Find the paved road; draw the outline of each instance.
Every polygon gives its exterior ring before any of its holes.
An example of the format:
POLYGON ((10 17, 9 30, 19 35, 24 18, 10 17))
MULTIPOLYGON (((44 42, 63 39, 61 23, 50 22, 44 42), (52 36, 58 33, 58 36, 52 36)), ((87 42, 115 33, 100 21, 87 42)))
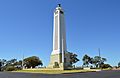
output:
POLYGON ((0 78, 120 78, 120 71, 116 70, 118 71, 113 70, 115 71, 105 71, 95 72, 81 73, 67 74, 54 74, 56 75, 48 74, 39 74, 25 73, 18 73, 4 72, 0 72, 0 78))

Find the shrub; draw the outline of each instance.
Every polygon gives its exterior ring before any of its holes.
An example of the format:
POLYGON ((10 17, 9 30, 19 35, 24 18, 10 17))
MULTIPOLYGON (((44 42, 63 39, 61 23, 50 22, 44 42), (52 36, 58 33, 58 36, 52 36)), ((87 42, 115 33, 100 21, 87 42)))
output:
POLYGON ((7 66, 6 69, 6 71, 14 71, 18 69, 13 66, 7 66))
POLYGON ((108 64, 104 64, 100 66, 102 67, 100 68, 104 68, 102 69, 107 68, 111 68, 113 67, 108 64))

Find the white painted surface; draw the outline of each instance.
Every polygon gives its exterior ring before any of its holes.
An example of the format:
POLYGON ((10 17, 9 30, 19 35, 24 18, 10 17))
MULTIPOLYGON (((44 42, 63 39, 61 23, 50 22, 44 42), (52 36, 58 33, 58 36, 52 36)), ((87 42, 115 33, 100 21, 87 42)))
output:
POLYGON ((66 35, 65 26, 64 13, 61 7, 57 6, 59 7, 56 7, 54 14, 54 22, 53 35, 53 48, 52 55, 61 53, 66 52, 67 52, 66 45, 66 35), (56 17, 57 15, 57 19, 56 17))

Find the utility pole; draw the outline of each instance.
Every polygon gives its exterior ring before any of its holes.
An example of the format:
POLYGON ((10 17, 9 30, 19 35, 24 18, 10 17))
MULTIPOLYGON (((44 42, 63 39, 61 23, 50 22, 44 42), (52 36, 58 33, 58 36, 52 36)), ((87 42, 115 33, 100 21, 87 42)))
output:
POLYGON ((100 57, 101 57, 100 48, 98 48, 99 56, 100 57))
POLYGON ((22 69, 24 69, 24 55, 23 53, 22 62, 22 69))
POLYGON ((100 61, 99 64, 99 68, 102 68, 100 67, 101 63, 101 51, 99 47, 98 49, 100 61))

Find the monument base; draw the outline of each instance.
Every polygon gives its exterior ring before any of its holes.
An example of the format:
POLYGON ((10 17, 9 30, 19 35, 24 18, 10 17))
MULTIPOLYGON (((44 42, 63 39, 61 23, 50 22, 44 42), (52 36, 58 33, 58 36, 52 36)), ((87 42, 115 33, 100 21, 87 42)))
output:
POLYGON ((50 60, 50 62, 47 68, 53 69, 57 69, 58 67, 58 71, 59 70, 72 69, 72 65, 70 63, 70 57, 69 53, 66 52, 65 55, 64 62, 62 62, 62 53, 58 54, 55 54, 51 55, 50 60))

